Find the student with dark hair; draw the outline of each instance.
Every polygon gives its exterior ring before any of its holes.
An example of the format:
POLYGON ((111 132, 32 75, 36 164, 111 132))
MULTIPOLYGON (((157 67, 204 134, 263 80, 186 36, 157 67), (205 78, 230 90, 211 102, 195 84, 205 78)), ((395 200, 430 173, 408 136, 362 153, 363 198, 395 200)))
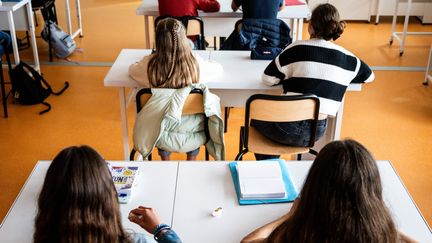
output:
MULTIPOLYGON (((320 118, 317 129, 316 140, 322 137, 326 129, 328 115, 335 116, 338 111, 349 83, 367 83, 373 81, 374 75, 368 65, 346 49, 332 42, 340 37, 346 25, 344 21, 340 21, 339 14, 336 8, 330 4, 320 4, 313 10, 308 30, 311 39, 295 42, 290 45, 266 67, 262 76, 263 82, 269 86, 282 85, 284 94, 316 94, 320 100, 320 118)), ((252 120, 251 125, 268 138, 276 142, 292 146, 307 146, 310 142, 310 128, 312 124, 311 120, 292 122, 281 122, 277 123, 252 120)), ((275 156, 255 154, 258 160, 263 159, 274 158, 275 156)))
MULTIPOLYGON (((77 243, 81 242, 92 243, 108 242, 113 243, 147 243, 150 237, 139 233, 128 233, 123 229, 117 195, 108 166, 103 158, 94 150, 87 146, 77 147, 73 146, 61 151, 52 162, 47 172, 38 200, 38 209, 35 221, 35 232, 33 237, 34 243, 60 242, 77 243)), ((163 224, 151 208, 140 207, 131 211, 130 220, 139 225, 149 232, 154 233, 159 242, 169 243, 181 242, 176 233, 167 226, 163 224)))
POLYGON ((345 140, 343 141, 335 141, 326 145, 319 153, 311 167, 299 196, 295 201, 289 213, 275 221, 255 230, 243 239, 242 243, 262 242, 275 243, 281 243, 300 242, 304 243, 337 242, 341 243, 366 242, 382 243, 415 242, 407 236, 397 231, 390 213, 383 200, 380 176, 376 163, 370 152, 359 143, 353 140, 345 140))

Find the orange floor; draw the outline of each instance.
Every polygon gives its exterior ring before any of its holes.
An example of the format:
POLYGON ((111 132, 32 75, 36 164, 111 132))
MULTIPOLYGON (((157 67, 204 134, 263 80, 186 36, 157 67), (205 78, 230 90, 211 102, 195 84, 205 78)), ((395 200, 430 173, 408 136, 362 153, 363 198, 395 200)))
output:
MULTIPOLYGON (((0 199, 0 219, 3 219, 29 174, 37 161, 52 159, 58 151, 67 146, 79 144, 88 144, 97 149, 108 160, 122 160, 121 127, 118 94, 116 89, 103 87, 103 79, 109 68, 122 48, 144 48, 143 17, 135 15, 135 9, 141 1, 111 0, 99 1, 87 0, 81 2, 85 38, 76 39, 78 46, 84 49, 84 53, 75 53, 70 58, 84 64, 79 66, 70 65, 61 59, 50 65, 42 65, 41 70, 54 89, 60 88, 66 79, 72 85, 61 97, 51 96, 46 100, 54 107, 46 115, 38 116, 42 106, 22 106, 9 101, 9 118, 0 117, 0 199), (104 62, 105 67, 86 66, 95 62, 104 62)), ((347 92, 342 129, 342 137, 350 137, 358 140, 367 146, 375 155, 376 159, 391 161, 428 223, 432 224, 432 152, 432 84, 428 87, 421 85, 424 78, 424 72, 391 71, 375 71, 376 79, 373 83, 364 86, 362 92, 347 92)), ((391 27, 390 22, 382 21, 379 25, 363 22, 348 23, 348 28, 338 42, 361 58, 371 66, 385 66, 424 67, 427 62, 427 57, 432 37, 408 37, 403 57, 399 57, 399 44, 387 45, 391 27)), ((225 138, 228 160, 233 159, 238 149, 238 129, 243 120, 243 109, 234 108, 229 121, 229 130, 225 138)), ((45 64, 48 59, 47 45, 38 37, 38 48, 41 61, 45 64)), ((432 25, 421 25, 414 18, 409 30, 424 31, 432 31, 432 25)), ((61 26, 65 29, 63 1, 56 1, 61 26)), ((134 110, 132 106, 128 110, 130 128, 133 124, 134 110)), ((23 60, 31 60, 30 51, 25 49, 21 54, 23 60)), ((184 155, 176 155, 174 159, 184 159, 184 155)), ((74 9, 73 1, 70 9, 74 9)), ((253 159, 249 154, 246 158, 253 159)))

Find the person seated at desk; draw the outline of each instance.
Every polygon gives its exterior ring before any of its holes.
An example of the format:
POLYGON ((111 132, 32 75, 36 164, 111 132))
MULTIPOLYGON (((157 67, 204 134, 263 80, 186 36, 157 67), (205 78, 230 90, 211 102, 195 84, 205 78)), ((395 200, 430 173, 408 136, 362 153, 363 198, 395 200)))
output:
POLYGON ((201 10, 205 12, 218 12, 220 9, 220 3, 216 0, 158 0, 159 16, 170 16, 174 17, 191 16, 198 16, 198 11, 196 10, 201 10))
POLYGON ((128 71, 129 76, 137 82, 141 87, 170 88, 180 88, 184 86, 183 82, 188 84, 202 82, 211 77, 213 78, 222 75, 223 71, 222 65, 216 62, 203 59, 200 55, 193 53, 187 39, 185 29, 181 22, 172 18, 167 18, 160 21, 157 26, 155 35, 156 50, 152 54, 145 56, 142 60, 131 65, 128 71))
MULTIPOLYGON (((199 55, 194 55, 188 43, 184 27, 178 20, 171 18, 166 18, 159 22, 156 29, 156 52, 143 58, 140 62, 131 65, 129 69, 129 75, 141 85, 145 87, 175 89, 181 89, 196 86, 204 87, 204 85, 195 85, 200 81, 216 77, 222 74, 223 70, 219 63, 206 61, 199 57, 199 55)), ((170 160, 171 151, 167 151, 168 147, 172 152, 181 151, 194 145, 193 150, 187 152, 187 160, 195 160, 199 152, 199 147, 204 144, 206 139, 204 131, 204 116, 200 114, 196 114, 182 117, 180 125, 173 122, 163 122, 160 124, 155 124, 161 117, 166 116, 166 110, 161 102, 157 104, 152 99, 145 105, 149 106, 152 101, 151 106, 158 109, 158 113, 153 116, 149 116, 145 111, 141 110, 137 117, 134 130, 134 142, 137 149, 142 155, 150 153, 155 144, 162 160, 170 160), (155 129, 151 129, 150 120, 155 129)), ((205 115, 216 112, 220 112, 219 99, 211 94, 207 95, 203 94, 205 106, 214 107, 205 115)), ((219 138, 218 142, 223 148, 223 131, 216 130, 215 133, 219 138)), ((170 93, 172 100, 168 101, 172 104, 180 103, 179 96, 170 93)), ((223 152, 215 152, 213 157, 220 159, 224 158, 223 152)), ((164 95, 162 91, 159 90, 159 95, 164 95)), ((152 98, 156 94, 152 91, 152 98)), ((220 117, 220 113, 216 115, 220 117)))
MULTIPOLYGON (((63 149, 54 159, 48 169, 38 200, 38 209, 35 221, 35 232, 33 236, 34 243, 61 242, 76 242, 99 243, 103 242, 118 243, 138 243, 153 242, 147 235, 139 233, 129 233, 124 230, 120 213, 117 194, 107 163, 95 150, 87 146, 74 147, 63 149)), ((181 242, 178 236, 169 226, 162 224, 152 208, 141 207, 132 210, 129 219, 154 235, 157 242, 170 243, 177 243, 181 242)))
MULTIPOLYGON (((282 85, 284 94, 316 94, 320 100, 320 118, 317 129, 316 140, 324 135, 327 124, 327 115, 335 116, 338 111, 349 83, 367 83, 374 80, 374 75, 369 66, 349 51, 330 41, 338 39, 343 32, 346 25, 344 21, 340 21, 337 9, 332 4, 320 4, 313 10, 308 30, 310 35, 310 39, 292 43, 268 65, 261 78, 265 84, 271 86, 282 85)), ((308 146, 310 138, 309 131, 313 121, 283 122, 276 123, 252 120, 251 125, 268 138, 276 142, 292 146, 308 146)), ((257 160, 279 157, 275 156, 255 154, 257 160)))
POLYGON ((275 221, 257 229, 242 239, 241 243, 257 243, 261 242, 274 243, 281 243, 300 242, 304 243, 333 242, 345 243, 360 242, 393 243, 400 242, 416 242, 397 230, 390 213, 383 200, 381 179, 377 165, 371 153, 361 144, 353 140, 344 140, 329 143, 321 150, 312 165, 299 196, 288 213, 275 221))
POLYGON ((284 0, 232 0, 231 7, 234 12, 237 11, 241 6, 242 8, 243 18, 268 19, 277 19, 277 15, 278 11, 280 11, 285 7, 284 0))

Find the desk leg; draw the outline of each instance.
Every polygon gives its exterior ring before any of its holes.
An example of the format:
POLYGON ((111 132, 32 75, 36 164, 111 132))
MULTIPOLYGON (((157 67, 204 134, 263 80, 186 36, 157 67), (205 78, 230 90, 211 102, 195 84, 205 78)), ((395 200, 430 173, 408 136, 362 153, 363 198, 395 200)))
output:
POLYGON ((16 32, 14 22, 13 15, 12 11, 8 11, 7 13, 9 24, 9 28, 12 41, 13 50, 14 56, 15 64, 18 65, 20 61, 17 42, 16 36, 16 32))
POLYGON ((303 18, 300 18, 298 21, 298 29, 297 40, 302 40, 303 23, 303 18))
POLYGON ((408 26, 409 18, 412 5, 412 1, 410 0, 408 0, 407 11, 406 9, 404 24, 402 36, 402 40, 400 48, 400 56, 402 56, 404 51, 404 47, 406 39, 407 30, 408 26))
POLYGON ((399 0, 396 0, 395 8, 393 17, 392 22, 392 28, 390 38, 389 40, 390 46, 393 42, 393 36, 396 31, 396 26, 397 14, 398 10, 399 0))
POLYGON ((297 40, 298 38, 298 21, 297 19, 293 19, 292 22, 293 23, 292 26, 293 30, 292 31, 293 35, 292 37, 293 41, 297 40))
POLYGON ((150 45, 150 35, 149 28, 150 30, 149 25, 150 25, 149 21, 149 17, 148 15, 144 15, 144 22, 145 32, 146 46, 144 46, 148 49, 151 48, 150 45))
POLYGON ((376 3, 376 13, 375 24, 377 25, 379 22, 381 8, 380 7, 380 0, 377 0, 376 3))
POLYGON ((69 0, 65 0, 66 16, 68 32, 68 33, 71 37, 73 35, 72 30, 71 18, 70 13, 70 7, 69 0))
POLYGON ((30 35, 31 41, 32 50, 33 54, 34 60, 35 69, 40 73, 41 73, 40 69, 40 65, 39 61, 37 45, 36 40, 34 24, 33 17, 33 12, 31 7, 30 4, 26 4, 27 19, 28 19, 29 30, 28 30, 30 35))
POLYGON ((81 15, 80 3, 80 0, 76 0, 76 8, 78 21, 78 25, 80 36, 81 37, 85 36, 83 34, 82 22, 81 15))
POLYGON ((126 88, 122 86, 119 90, 120 108, 122 124, 122 133, 123 141, 124 155, 124 159, 125 161, 129 161, 129 155, 130 151, 129 150, 128 129, 127 113, 126 98, 125 92, 126 88))

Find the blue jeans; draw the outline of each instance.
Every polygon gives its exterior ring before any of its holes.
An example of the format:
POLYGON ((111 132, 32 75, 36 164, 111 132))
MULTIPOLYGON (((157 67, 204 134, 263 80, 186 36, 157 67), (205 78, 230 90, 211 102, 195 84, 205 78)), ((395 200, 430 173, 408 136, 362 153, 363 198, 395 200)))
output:
MULTIPOLYGON (((160 157, 164 156, 166 157, 171 155, 171 152, 158 148, 158 153, 160 157)), ((190 151, 186 153, 189 157, 193 156, 197 156, 199 154, 200 148, 198 147, 197 149, 190 151)))
MULTIPOLYGON (((252 119, 250 125, 258 130, 262 135, 271 140, 278 143, 286 145, 292 146, 307 147, 310 143, 310 132, 312 124, 312 120, 307 120, 292 122, 273 122, 261 121, 252 119)), ((315 141, 322 137, 325 132, 327 124, 327 119, 323 119, 318 121, 317 125, 315 141)), ((259 160, 277 158, 281 155, 271 155, 255 154, 256 159, 259 160)))

